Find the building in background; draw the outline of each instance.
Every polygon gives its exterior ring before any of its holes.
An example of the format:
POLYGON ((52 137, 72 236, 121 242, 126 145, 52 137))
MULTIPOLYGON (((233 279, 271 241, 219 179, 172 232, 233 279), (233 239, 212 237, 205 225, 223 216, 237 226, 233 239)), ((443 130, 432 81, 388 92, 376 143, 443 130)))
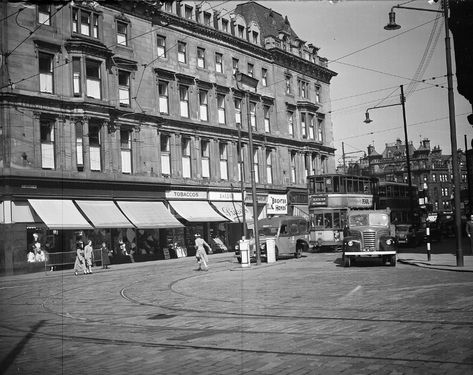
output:
POLYGON ((330 115, 330 80, 337 74, 327 68, 327 60, 318 55, 318 48, 301 40, 283 15, 254 2, 240 4, 232 11, 214 8, 214 2, 152 1, 115 2, 74 1, 65 3, 37 4, 3 2, 0 11, 1 49, 0 113, 1 121, 0 164, 2 168, 0 198, 0 273, 11 273, 25 267, 28 252, 37 241, 48 253, 74 250, 77 239, 92 239, 96 247, 104 240, 120 256, 122 240, 135 255, 135 259, 157 259, 171 256, 168 250, 177 243, 192 253, 194 233, 199 232, 207 239, 211 237, 228 245, 241 238, 242 210, 248 220, 278 213, 303 212, 307 202, 306 178, 308 174, 333 172, 335 167, 332 126, 330 115), (248 104, 234 77, 236 70, 252 76, 260 82, 248 104), (253 213, 241 187, 241 178, 246 189, 250 190, 250 168, 254 168, 259 210, 253 213), (252 125, 254 155, 248 155, 248 122, 252 125), (243 177, 240 168, 240 158, 243 162, 243 177))
MULTIPOLYGON (((451 216, 452 212, 453 193, 452 160, 451 155, 443 155, 439 146, 431 147, 429 139, 423 139, 417 148, 410 142, 409 147, 412 178, 412 185, 417 187, 420 207, 424 209, 426 213, 451 216)), ((393 143, 387 143, 384 150, 381 154, 376 151, 373 145, 368 146, 368 153, 358 161, 350 163, 348 169, 348 173, 358 175, 365 175, 379 178, 380 181, 387 181, 407 183, 406 152, 406 146, 398 139, 393 143)), ((461 183, 462 216, 465 214, 465 210, 468 205, 467 186, 467 171, 465 154, 462 150, 458 150, 458 154, 461 183)))

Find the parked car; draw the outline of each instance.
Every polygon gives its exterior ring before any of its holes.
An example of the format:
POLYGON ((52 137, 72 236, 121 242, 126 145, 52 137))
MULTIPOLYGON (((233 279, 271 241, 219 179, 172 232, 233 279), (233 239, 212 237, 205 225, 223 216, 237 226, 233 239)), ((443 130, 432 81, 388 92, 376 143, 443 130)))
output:
POLYGON ((371 257, 380 258, 385 265, 388 261, 391 266, 396 266, 397 252, 395 244, 395 238, 391 235, 390 210, 355 210, 347 212, 347 236, 344 237, 343 244, 343 249, 342 262, 345 267, 350 267, 351 264, 358 259, 371 257))
MULTIPOLYGON (((260 252, 261 258, 266 258, 267 253, 266 244, 266 240, 273 237, 275 241, 275 256, 276 260, 281 256, 293 256, 300 259, 303 251, 307 251, 309 246, 309 225, 307 220, 303 217, 283 215, 264 219, 258 221, 258 225, 260 252)), ((256 255, 255 242, 253 237, 250 241, 250 258, 255 259, 256 255)), ((239 242, 234 246, 236 258, 241 262, 241 256, 239 246, 239 242)))
POLYGON ((422 233, 417 230, 413 225, 407 224, 399 224, 395 226, 395 237, 397 245, 401 246, 414 247, 418 246, 424 239, 422 233))

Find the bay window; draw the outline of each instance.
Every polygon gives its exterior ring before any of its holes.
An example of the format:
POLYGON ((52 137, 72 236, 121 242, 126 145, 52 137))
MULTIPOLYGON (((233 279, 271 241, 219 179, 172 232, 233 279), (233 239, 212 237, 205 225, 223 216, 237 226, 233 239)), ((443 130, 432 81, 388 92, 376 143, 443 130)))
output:
POLYGON ((201 156, 202 176, 204 178, 210 178, 210 142, 207 140, 202 140, 201 143, 201 156))
POLYGON ((169 112, 169 108, 168 87, 168 82, 163 81, 159 81, 158 85, 159 97, 159 112, 164 114, 168 114, 169 112))
POLYGON ((208 121, 208 92, 204 90, 199 90, 199 100, 200 106, 199 110, 200 114, 200 120, 203 121, 208 121))
POLYGON ((132 174, 132 131, 128 129, 121 129, 120 132, 121 159, 121 170, 123 174, 132 174))
POLYGON ((188 118, 189 116, 189 96, 188 98, 189 92, 188 87, 186 86, 181 85, 180 87, 179 85, 180 105, 180 116, 188 118))
POLYGON ((41 153, 41 165, 42 169, 55 169, 55 125, 53 120, 40 120, 40 131, 41 153))
POLYGON ((219 145, 220 165, 220 178, 223 180, 228 180, 228 165, 227 148, 227 144, 225 143, 220 143, 219 145))
POLYGON ((218 94, 217 97, 218 116, 218 120, 219 124, 224 124, 226 123, 225 106, 225 95, 221 94, 218 94))
POLYGON ((131 103, 130 102, 130 72, 128 72, 123 70, 119 70, 118 72, 119 94, 119 105, 123 107, 129 107, 131 103))
POLYGON ((89 123, 89 141, 90 163, 90 169, 93 171, 101 171, 101 137, 100 132, 101 126, 98 124, 89 123))
POLYGON ((164 177, 169 177, 171 174, 171 168, 170 145, 170 137, 169 135, 161 134, 160 138, 160 142, 161 164, 161 172, 164 177))
POLYGON ((191 178, 191 139, 189 138, 182 138, 181 148, 182 152, 182 177, 187 178, 191 178))

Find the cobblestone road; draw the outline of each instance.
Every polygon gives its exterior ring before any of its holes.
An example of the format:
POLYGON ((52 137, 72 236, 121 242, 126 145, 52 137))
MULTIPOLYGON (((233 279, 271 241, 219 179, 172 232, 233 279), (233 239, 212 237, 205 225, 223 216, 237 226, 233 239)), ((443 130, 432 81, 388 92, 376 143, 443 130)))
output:
POLYGON ((400 264, 396 267, 386 267, 367 262, 348 269, 339 266, 339 254, 306 254, 302 259, 289 259, 245 270, 241 269, 229 253, 210 256, 211 268, 209 272, 197 272, 192 258, 114 266, 108 270, 98 270, 92 275, 74 277, 70 270, 1 278, 1 299, 0 348, 2 373, 11 374, 339 374, 473 374, 473 274, 431 270, 400 264))

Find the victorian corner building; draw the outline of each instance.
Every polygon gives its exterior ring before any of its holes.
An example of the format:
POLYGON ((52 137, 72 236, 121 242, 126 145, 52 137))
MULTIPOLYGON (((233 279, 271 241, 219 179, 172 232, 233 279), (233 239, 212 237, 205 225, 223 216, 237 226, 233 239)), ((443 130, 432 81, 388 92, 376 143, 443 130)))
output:
POLYGON ((97 2, 87 1, 48 4, 14 3, 3 1, 1 7, 1 100, 0 273, 12 273, 24 268, 31 243, 37 238, 48 253, 74 251, 77 239, 92 240, 95 248, 103 242, 115 250, 120 240, 129 242, 142 259, 160 259, 170 256, 165 250, 172 242, 187 248, 187 255, 192 255, 194 233, 201 233, 206 240, 218 237, 228 248, 242 236, 242 212, 250 225, 254 219, 281 213, 304 215, 307 210, 306 175, 335 172, 332 126, 330 115, 330 80, 337 74, 328 69, 326 59, 318 55, 318 48, 300 39, 284 16, 255 2, 240 3, 233 11, 215 9, 214 2, 152 1, 97 2), (249 94, 236 82, 236 71, 258 79, 257 89, 249 94), (259 212, 253 212, 250 176, 253 167, 259 212), (249 138, 248 123, 251 127, 252 145, 249 138))

